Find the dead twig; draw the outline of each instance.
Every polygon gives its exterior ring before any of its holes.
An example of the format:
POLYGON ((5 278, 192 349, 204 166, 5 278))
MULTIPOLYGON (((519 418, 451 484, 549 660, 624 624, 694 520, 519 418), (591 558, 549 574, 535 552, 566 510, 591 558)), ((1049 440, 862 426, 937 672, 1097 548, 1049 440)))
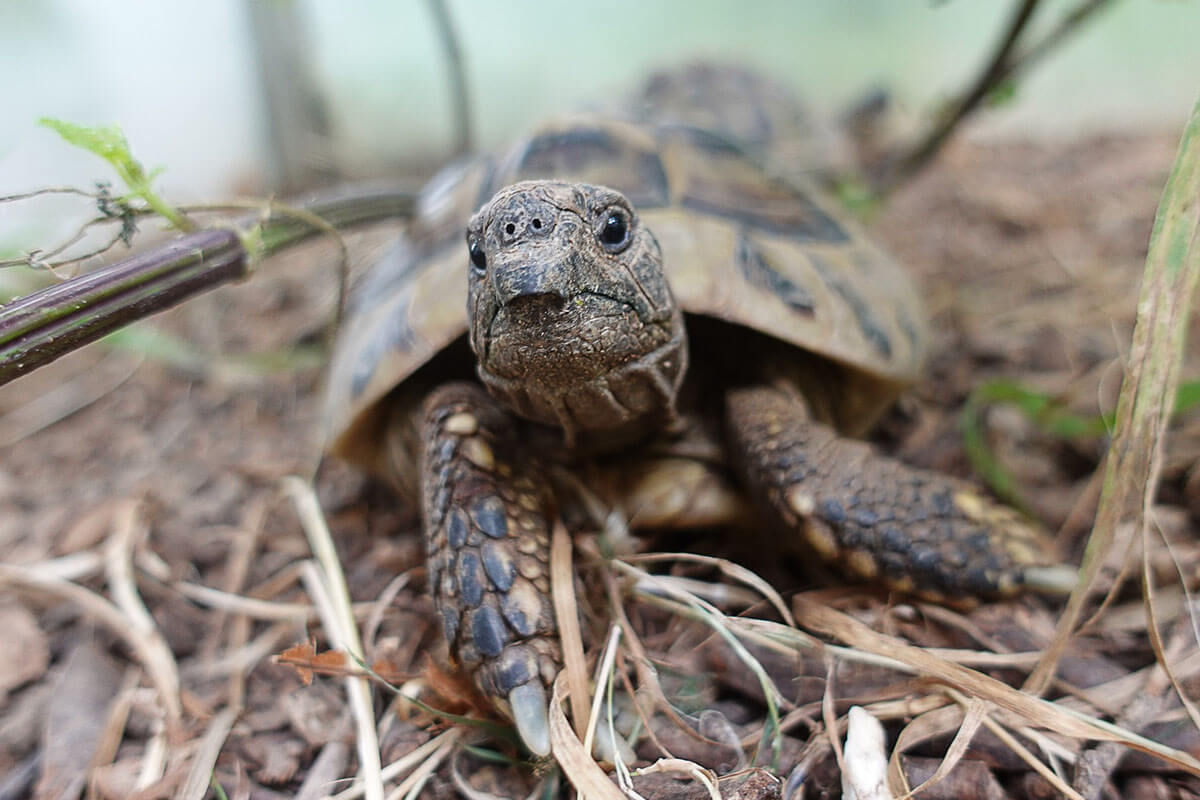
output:
MULTIPOLYGON (((288 477, 282 487, 293 502, 315 557, 315 562, 305 562, 304 583, 320 612, 323 626, 332 644, 362 662, 363 652, 345 578, 329 531, 312 486, 299 478, 288 477)), ((347 695, 355 722, 359 775, 367 800, 384 800, 384 790, 381 772, 380 751, 368 681, 365 677, 350 675, 345 680, 347 695)))
POLYGON ((473 148, 473 133, 471 119, 470 97, 466 79, 463 57, 457 34, 444 0, 426 0, 434 20, 434 26, 438 41, 444 55, 451 90, 455 137, 454 154, 458 156, 468 153, 473 148))
POLYGON ((929 164, 967 117, 979 108, 994 90, 1027 69, 1053 49, 1070 34, 1081 28, 1082 24, 1112 0, 1085 0, 1061 18, 1056 26, 1035 43, 1022 49, 1018 47, 1040 0, 1021 0, 996 48, 984 68, 958 99, 954 101, 926 135, 906 153, 894 158, 876 183, 876 191, 881 194, 889 193, 929 164))

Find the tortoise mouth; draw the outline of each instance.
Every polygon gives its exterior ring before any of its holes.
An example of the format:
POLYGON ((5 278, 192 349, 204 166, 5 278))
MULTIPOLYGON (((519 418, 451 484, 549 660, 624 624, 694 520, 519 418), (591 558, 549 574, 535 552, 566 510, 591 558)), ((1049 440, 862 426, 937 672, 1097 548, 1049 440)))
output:
POLYGON ((593 380, 620 366, 643 356, 665 343, 670 336, 661 326, 648 325, 641 320, 632 304, 600 293, 584 292, 568 297, 548 292, 523 296, 498 307, 487 328, 486 347, 480 358, 481 367, 497 377, 517 381, 530 381, 565 390, 576 384, 593 380))

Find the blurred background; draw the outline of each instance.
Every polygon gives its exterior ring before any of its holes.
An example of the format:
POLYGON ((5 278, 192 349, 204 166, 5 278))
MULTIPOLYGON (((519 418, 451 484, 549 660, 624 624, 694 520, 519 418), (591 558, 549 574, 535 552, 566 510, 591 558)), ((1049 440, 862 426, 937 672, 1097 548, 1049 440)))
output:
MULTIPOLYGON (((61 183, 86 186, 110 173, 95 157, 67 146, 35 121, 45 115, 85 124, 120 124, 145 166, 165 168, 158 185, 170 200, 184 202, 285 189, 334 179, 429 171, 452 154, 456 141, 450 74, 428 0, 213 0, 161 3, 138 0, 5 0, 0 5, 0 74, 4 75, 4 111, 0 119, 0 195, 61 183)), ((617 97, 653 68, 702 54, 746 61, 796 85, 814 108, 833 116, 873 90, 887 89, 900 120, 924 125, 947 99, 973 79, 1003 31, 1016 3, 913 0, 849 0, 838 2, 687 0, 607 0, 600 4, 529 0, 447 0, 446 9, 459 35, 474 145, 487 146, 507 140, 545 113, 617 97)), ((1068 137, 1099 131, 1178 129, 1200 87, 1200 3, 1184 0, 1114 0, 1019 82, 1012 100, 974 116, 965 134, 972 136, 1068 137)), ((60 198, 6 206, 0 214, 0 250, 35 247, 73 224, 61 215, 79 204, 60 198)), ((1029 34, 1048 28, 1080 2, 1043 1, 1029 34)))

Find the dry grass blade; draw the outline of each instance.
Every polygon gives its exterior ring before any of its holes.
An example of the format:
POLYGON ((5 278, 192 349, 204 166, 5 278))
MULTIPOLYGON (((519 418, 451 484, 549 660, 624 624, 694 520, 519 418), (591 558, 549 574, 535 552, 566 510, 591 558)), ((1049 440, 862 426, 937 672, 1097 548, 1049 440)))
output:
MULTIPOLYGON (((611 565, 618 571, 633 577, 642 584, 650 587, 684 604, 688 612, 716 633, 751 672, 759 684, 766 702, 768 730, 762 738, 772 752, 772 764, 777 763, 782 743, 780 732, 780 707, 786 704, 784 696, 759 660, 755 658, 739 639, 739 635, 745 636, 746 628, 737 624, 737 618, 731 618, 706 601, 678 587, 671 576, 659 576, 648 573, 622 561, 614 560, 611 565)), ((796 631, 785 626, 779 626, 788 631, 796 631)))
MULTIPOLYGON (((436 755, 443 748, 455 746, 463 734, 462 728, 450 728, 382 769, 381 776, 384 781, 393 780, 436 755)), ((360 783, 332 796, 329 800, 356 800, 364 795, 364 788, 360 783)))
POLYGON ((839 727, 835 701, 836 693, 836 672, 834 658, 827 651, 821 655, 825 672, 825 684, 821 699, 821 719, 824 726, 824 736, 828 741, 829 749, 833 753, 839 772, 843 775, 847 775, 847 768, 842 743, 839 737, 839 727))
POLYGON ((634 688, 628 676, 622 672, 621 676, 629 697, 636 698, 643 693, 651 699, 649 703, 634 702, 634 707, 649 738, 660 753, 670 756, 672 752, 662 742, 654 731, 648 716, 648 707, 653 706, 681 730, 691 730, 667 697, 659 680, 658 673, 651 667, 646 648, 638 636, 627 614, 614 572, 607 571, 604 578, 608 607, 613 619, 623 632, 629 657, 637 676, 638 688, 634 688))
POLYGON ((449 755, 454 752, 457 745, 457 737, 448 737, 426 757, 419 762, 411 774, 407 777, 388 794, 386 800, 395 800, 407 796, 415 798, 434 772, 449 755))
MULTIPOLYGON (((1167 619, 1159 610, 1155 583, 1149 557, 1149 526, 1143 528, 1143 538, 1142 581, 1147 623, 1146 629, 1159 666, 1169 681, 1194 726, 1200 729, 1200 710, 1189 696, 1182 683, 1183 678, 1175 667, 1189 651, 1196 652, 1189 647, 1198 639, 1194 618, 1191 614, 1186 618, 1176 617, 1179 637, 1175 641, 1177 648, 1171 649, 1164 643, 1161 631, 1164 623, 1167 619)), ((1187 582, 1178 562, 1173 556, 1183 589, 1187 593, 1187 582)), ((1170 549, 1169 543, 1165 543, 1166 548, 1170 549)))
POLYGON ((964 722, 964 713, 962 708, 956 705, 942 705, 922 713, 910 715, 912 720, 906 724, 897 736, 888 765, 888 784, 895 789, 908 793, 907 779, 904 774, 901 759, 904 753, 924 742, 934 739, 940 739, 952 731, 961 730, 964 722))
POLYGON ((344 773, 350 757, 350 747, 347 742, 336 740, 323 745, 310 766, 308 772, 292 800, 325 800, 330 796, 327 787, 335 784, 344 773))
POLYGON ((363 637, 364 645, 370 650, 374 650, 377 632, 388 609, 392 607, 398 594, 408 583, 411 578, 412 570, 397 574, 379 594, 371 605, 371 609, 363 625, 363 637))
POLYGON ((752 670, 761 685, 773 718, 777 720, 777 708, 783 701, 783 695, 762 666, 746 649, 736 637, 734 630, 738 628, 735 621, 707 602, 679 588, 673 578, 650 574, 622 561, 612 561, 614 567, 673 599, 683 603, 695 613, 697 618, 704 622, 727 643, 743 663, 752 670))
POLYGON ((233 706, 223 710, 212 719, 195 753, 185 781, 175 796, 177 800, 202 800, 210 786, 216 761, 238 715, 241 711, 233 706))
POLYGON ((59 581, 77 581, 97 573, 103 565, 103 557, 94 551, 84 551, 55 558, 48 559, 23 566, 26 573, 36 580, 59 581))
POLYGON ((567 778, 584 800, 627 800, 624 794, 614 785, 588 752, 571 728, 562 709, 565 682, 565 675, 561 673, 555 682, 549 711, 552 752, 567 778))
POLYGON ((596 670, 595 691, 590 712, 589 722, 584 739, 585 751, 594 752, 593 745, 600 718, 601 705, 607 696, 609 699, 607 721, 610 739, 615 745, 616 735, 613 725, 611 698, 611 692, 614 664, 622 631, 621 625, 613 625, 602 656, 596 670))
POLYGON ((157 630, 156 623, 139 596, 133 574, 133 552, 137 539, 145 533, 138 521, 138 502, 133 500, 126 500, 119 505, 114 514, 113 529, 107 543, 105 560, 108 586, 114 601, 140 634, 149 634, 157 630))
POLYGON ((921 649, 888 635, 878 633, 852 617, 799 596, 795 600, 798 615, 811 627, 860 649, 895 659, 919 674, 947 684, 969 696, 988 701, 1035 725, 1069 736, 1090 740, 1116 741, 1159 758, 1195 775, 1200 775, 1200 760, 1185 752, 1161 744, 1102 720, 1094 719, 1065 707, 1015 689, 989 676, 935 657, 921 649))
POLYGON ((1055 773, 1031 752, 1005 728, 995 721, 986 717, 982 720, 986 728, 1036 772, 1048 782, 1055 789, 1071 800, 1085 800, 1082 796, 1071 788, 1062 778, 1055 773))
POLYGON ((226 592, 210 587, 185 582, 177 584, 176 588, 180 594, 198 604, 212 609, 236 613, 257 621, 302 623, 316 619, 316 609, 306 604, 264 600, 226 592))
MULTIPOLYGON (((678 588, 690 594, 701 598, 722 609, 750 609, 760 604, 762 599, 755 591, 721 582, 714 582, 675 575, 670 575, 670 581, 678 588)), ((654 593, 654 585, 648 583, 644 586, 636 583, 633 588, 635 594, 643 589, 650 593, 654 593)), ((631 563, 635 560, 630 558, 631 563)))
POLYGON ((1134 511, 1138 528, 1146 526, 1158 483, 1164 439, 1178 385, 1184 342, 1190 320, 1190 309, 1200 271, 1200 244, 1196 241, 1200 223, 1200 103, 1197 103, 1185 128, 1176 159, 1162 196, 1150 240, 1129 359, 1129 366, 1118 401, 1112 441, 1104 465, 1104 478, 1094 527, 1085 552, 1078 585, 1072 593, 1046 657, 1025 683, 1028 689, 1039 694, 1050 684, 1071 633, 1076 629, 1090 591, 1123 518, 1134 511))
POLYGON ((686 775, 703 786, 708 793, 710 800, 721 800, 721 795, 718 785, 718 779, 715 773, 691 761, 675 758, 661 759, 648 766, 637 770, 633 774, 637 776, 662 773, 678 773, 686 775))
MULTIPOLYGON (((914 789, 905 788, 906 796, 916 795, 931 788, 946 778, 966 753, 967 749, 986 717, 987 705, 976 699, 966 699, 966 714, 961 720, 954 738, 941 763, 931 776, 914 789)), ((889 775, 891 779, 903 776, 898 757, 898 746, 889 762, 889 775)))
POLYGON ((571 538, 561 521, 556 521, 552 537, 550 560, 552 599, 560 636, 574 727, 577 736, 582 739, 588 729, 588 688, 589 684, 577 603, 574 588, 574 572, 572 564, 571 538))
MULTIPOLYGON (((326 633, 335 647, 346 651, 361 662, 365 662, 347 587, 330 533, 311 485, 295 476, 283 480, 283 487, 294 503, 303 528, 320 566, 319 570, 306 563, 305 582, 318 608, 326 633)), ((345 677, 346 690, 356 727, 360 775, 367 800, 384 800, 379 744, 375 728, 369 683, 365 677, 345 677)))
POLYGON ((775 608, 789 627, 795 627, 796 623, 782 596, 765 580, 749 569, 726 559, 688 553, 648 553, 628 557, 628 561, 635 563, 667 560, 688 561, 714 567, 730 578, 746 585, 756 591, 775 608))
POLYGON ((183 676, 194 679, 210 679, 245 674, 277 652, 285 641, 294 641, 298 633, 304 633, 295 624, 286 622, 271 625, 254 639, 213 659, 200 662, 192 662, 182 669, 183 676))

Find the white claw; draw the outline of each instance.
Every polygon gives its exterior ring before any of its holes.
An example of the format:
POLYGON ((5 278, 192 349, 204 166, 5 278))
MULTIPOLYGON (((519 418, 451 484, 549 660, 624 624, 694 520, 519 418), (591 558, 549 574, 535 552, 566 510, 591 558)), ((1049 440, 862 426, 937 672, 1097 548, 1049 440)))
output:
POLYGON ((512 689, 508 696, 514 722, 521 739, 531 752, 539 756, 548 756, 551 750, 549 733, 548 704, 545 690, 541 683, 535 680, 512 689))
POLYGON ((1028 589, 1045 594, 1057 596, 1070 594, 1078 580, 1078 571, 1074 567, 1067 565, 1024 567, 1022 574, 1022 586, 1028 589))

